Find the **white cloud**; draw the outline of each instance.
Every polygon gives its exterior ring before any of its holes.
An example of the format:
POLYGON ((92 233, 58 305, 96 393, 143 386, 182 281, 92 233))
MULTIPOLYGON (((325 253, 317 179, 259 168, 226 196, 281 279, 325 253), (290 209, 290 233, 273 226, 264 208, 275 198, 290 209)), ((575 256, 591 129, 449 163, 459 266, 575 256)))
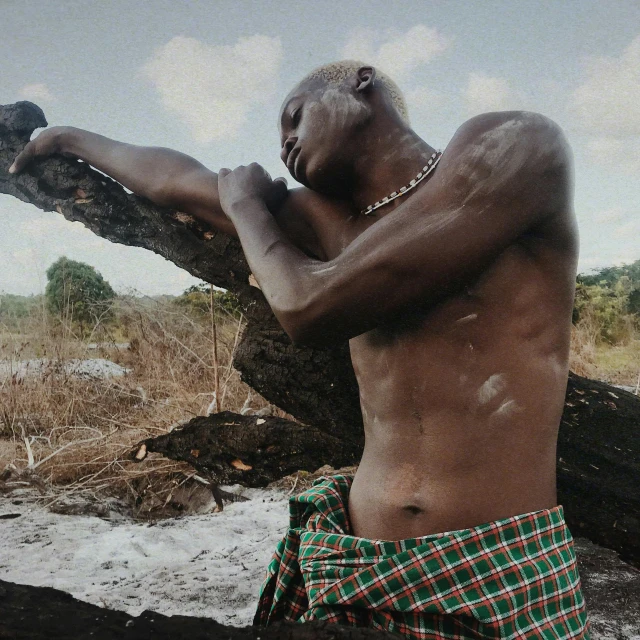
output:
POLYGON ((437 106, 444 104, 445 98, 443 94, 438 91, 422 85, 405 92, 405 96, 408 106, 410 115, 414 109, 431 109, 437 106))
POLYGON ((434 29, 419 23, 404 33, 388 30, 383 32, 370 29, 357 29, 351 32, 347 42, 340 53, 342 59, 357 59, 378 67, 399 82, 406 80, 412 72, 446 50, 451 40, 434 29))
POLYGON ((524 109, 525 97, 513 89, 505 78, 493 77, 479 73, 470 73, 467 85, 463 90, 463 97, 467 111, 471 115, 485 112, 518 109, 524 109))
POLYGON ((199 142, 204 143, 235 136, 245 122, 250 109, 255 105, 269 98, 277 81, 283 52, 280 39, 261 35, 254 35, 246 38, 241 38, 233 45, 209 45, 197 39, 179 36, 173 38, 165 45, 157 49, 143 67, 143 73, 154 84, 160 95, 163 105, 190 127, 194 138, 199 142))
POLYGON ((640 169, 640 35, 638 35, 622 53, 619 57, 602 57, 586 59, 586 81, 573 92, 571 103, 571 110, 580 126, 591 136, 588 148, 594 160, 616 167, 628 174, 636 174, 640 169))
POLYGON ((593 162, 601 166, 619 170, 626 174, 633 175, 640 173, 640 136, 625 138, 620 138, 605 136, 595 136, 587 141, 587 150, 593 162))
POLYGON ((53 102, 57 100, 51 92, 46 84, 40 83, 36 83, 34 84, 28 84, 23 86, 18 92, 18 96, 26 100, 35 101, 40 101, 53 102))
POLYGON ((593 132, 612 137, 640 136, 640 34, 630 44, 619 57, 601 57, 587 60, 587 80, 573 93, 573 109, 584 127, 593 132))
POLYGON ((624 221, 628 218, 628 214, 619 207, 615 207, 596 213, 591 217, 595 222, 601 224, 620 223, 624 221))
POLYGON ((635 220, 631 220, 617 226, 613 230, 613 235, 617 237, 626 239, 631 238, 638 238, 640 235, 640 220, 636 219, 635 220))

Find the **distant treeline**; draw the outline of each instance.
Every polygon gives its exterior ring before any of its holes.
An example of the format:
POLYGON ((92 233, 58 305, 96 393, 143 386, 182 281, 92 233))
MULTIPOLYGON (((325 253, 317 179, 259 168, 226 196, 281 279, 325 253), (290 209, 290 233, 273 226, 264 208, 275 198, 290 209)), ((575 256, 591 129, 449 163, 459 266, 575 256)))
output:
MULTIPOLYGON (((596 340, 614 344, 627 341, 635 337, 640 328, 640 259, 631 264, 615 267, 606 267, 588 274, 581 274, 577 276, 576 295, 573 316, 574 324, 588 325, 596 340)), ((44 295, 23 296, 11 294, 0 294, 0 329, 16 330, 20 325, 22 320, 37 313, 46 313, 48 308, 44 295)), ((156 297, 179 306, 183 311, 191 312, 196 316, 205 316, 210 312, 211 296, 209 285, 192 286, 179 296, 160 296, 156 297)), ((213 295, 215 308, 239 316, 240 310, 237 299, 230 292, 214 291, 213 295)))

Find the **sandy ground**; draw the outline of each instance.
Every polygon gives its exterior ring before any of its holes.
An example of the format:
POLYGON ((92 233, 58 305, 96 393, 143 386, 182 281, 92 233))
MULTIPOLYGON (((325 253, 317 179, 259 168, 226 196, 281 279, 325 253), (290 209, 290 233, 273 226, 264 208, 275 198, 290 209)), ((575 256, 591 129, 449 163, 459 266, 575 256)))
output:
MULTIPOLYGON (((134 522, 112 511, 108 520, 92 516, 55 514, 32 501, 32 492, 0 498, 0 579, 16 583, 52 587, 70 593, 79 599, 96 605, 125 611, 134 616, 149 609, 168 615, 190 615, 211 618, 221 623, 239 626, 251 624, 260 587, 273 551, 288 524, 287 492, 280 489, 244 489, 233 487, 227 489, 246 496, 250 501, 227 504, 223 512, 191 515, 150 524, 134 522), (2 518, 8 514, 21 514, 13 519, 2 518)), ((582 576, 593 626, 593 640, 640 640, 640 572, 621 562, 614 553, 579 538, 575 549, 588 572, 582 576)))
POLYGON ((84 601, 137 615, 148 608, 169 615, 179 614, 213 618, 218 622, 238 626, 251 624, 259 590, 272 554, 288 523, 287 494, 277 490, 244 489, 244 493, 251 501, 228 504, 222 513, 190 516, 148 524, 135 523, 123 519, 107 520, 86 516, 68 516, 52 513, 39 506, 12 503, 15 498, 0 498, 0 514, 21 513, 20 517, 9 520, 0 519, 0 576, 3 580, 37 586, 47 586, 66 591, 84 601))

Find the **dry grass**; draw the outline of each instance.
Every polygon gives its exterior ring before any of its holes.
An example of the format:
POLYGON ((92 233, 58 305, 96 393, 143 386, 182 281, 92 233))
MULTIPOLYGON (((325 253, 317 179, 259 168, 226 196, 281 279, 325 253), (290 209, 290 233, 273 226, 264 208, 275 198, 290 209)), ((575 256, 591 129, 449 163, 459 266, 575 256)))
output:
MULTIPOLYGON (((59 364, 74 358, 105 358, 132 370, 126 377, 106 379, 79 379, 54 366, 39 376, 0 380, 0 434, 4 439, 4 446, 0 448, 0 471, 11 463, 18 470, 34 470, 46 488, 46 499, 60 499, 56 488, 64 488, 63 496, 76 495, 98 499, 108 495, 126 499, 137 515, 157 512, 171 502, 173 494, 195 485, 192 469, 187 465, 152 456, 142 465, 128 460, 131 449, 139 440, 167 432, 174 426, 210 411, 217 379, 219 401, 217 409, 239 412, 248 400, 253 409, 268 407, 268 403, 240 381, 239 375, 231 366, 232 356, 242 328, 242 321, 220 309, 208 316, 189 313, 173 304, 146 299, 128 298, 117 302, 117 329, 98 325, 90 339, 103 339, 98 349, 91 349, 64 323, 56 325, 44 314, 35 314, 24 322, 18 332, 0 331, 0 360, 46 357, 59 364), (130 346, 118 345, 117 340, 126 339, 130 346)), ((273 407, 275 415, 287 415, 273 407)))
MULTIPOLYGON (((230 363, 242 329, 242 320, 220 309, 207 313, 186 310, 170 302, 128 297, 117 301, 116 324, 105 325, 99 320, 85 341, 66 322, 55 323, 40 309, 11 329, 0 325, 0 361, 46 358, 59 365, 72 359, 105 358, 131 370, 126 377, 106 379, 79 379, 53 366, 40 375, 21 380, 0 378, 0 471, 12 464, 15 486, 25 483, 36 484, 48 505, 73 497, 102 502, 108 495, 125 501, 134 516, 157 517, 178 512, 189 502, 198 502, 204 493, 191 467, 151 454, 142 465, 129 460, 131 449, 142 439, 164 433, 196 416, 215 410, 241 411, 246 404, 257 410, 269 404, 242 382, 230 363), (88 342, 100 342, 99 348, 89 349, 88 342), (218 404, 211 406, 216 385, 218 404)), ((627 345, 612 347, 598 343, 599 327, 586 317, 573 329, 571 366, 578 374, 634 386, 640 374, 640 339, 631 339, 627 345)), ((281 486, 293 492, 304 488, 318 475, 301 472, 283 480, 281 486)), ((291 417, 273 406, 274 416, 291 417)), ((0 493, 4 485, 0 476, 0 493)))
POLYGON ((625 385, 631 387, 636 387, 640 380, 640 338, 631 327, 623 343, 614 345, 607 344, 600 339, 601 328, 594 317, 587 315, 572 328, 570 369, 580 375, 605 381, 612 384, 625 385))

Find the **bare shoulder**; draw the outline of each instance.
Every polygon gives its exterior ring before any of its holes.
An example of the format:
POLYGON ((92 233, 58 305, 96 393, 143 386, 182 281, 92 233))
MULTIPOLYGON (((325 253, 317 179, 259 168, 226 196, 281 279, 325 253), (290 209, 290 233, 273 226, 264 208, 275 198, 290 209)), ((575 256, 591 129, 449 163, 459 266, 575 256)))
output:
POLYGON ((444 153, 441 162, 443 168, 449 166, 455 173, 466 175, 471 169, 489 174, 504 185, 518 178, 553 171, 563 175, 569 183, 572 179, 572 154, 562 129, 552 120, 538 113, 523 111, 507 111, 481 114, 463 123, 455 133, 444 153))
POLYGON ((289 190, 287 198, 284 202, 278 215, 303 221, 319 231, 320 227, 329 226, 333 227, 338 221, 343 221, 352 214, 351 205, 346 201, 330 197, 303 187, 289 190))
POLYGON ((350 209, 349 204, 345 201, 333 198, 317 192, 305 187, 302 187, 289 190, 287 199, 282 210, 297 210, 299 214, 306 218, 313 215, 319 208, 323 214, 337 214, 342 215, 350 209))
POLYGON ((459 149, 469 146, 487 146, 491 147, 497 145, 519 147, 525 146, 532 152, 547 148, 551 145, 568 150, 568 146, 563 132, 559 125, 549 118, 539 113, 526 111, 504 111, 480 114, 468 120, 461 125, 454 135, 449 146, 459 149))
POLYGON ((443 154, 439 167, 441 192, 449 191, 451 197, 466 200, 471 197, 478 200, 510 202, 514 205, 526 201, 534 219, 534 212, 559 212, 571 207, 573 187, 573 170, 572 153, 562 130, 554 121, 538 113, 522 111, 506 111, 482 114, 467 121, 459 127, 443 154))

